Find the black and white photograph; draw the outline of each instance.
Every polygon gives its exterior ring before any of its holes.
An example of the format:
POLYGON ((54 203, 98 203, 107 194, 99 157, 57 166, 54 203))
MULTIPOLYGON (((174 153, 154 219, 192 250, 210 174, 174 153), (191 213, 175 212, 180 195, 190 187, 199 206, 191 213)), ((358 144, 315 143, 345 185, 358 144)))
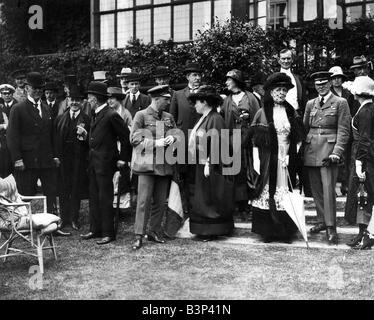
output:
POLYGON ((373 272, 374 217, 374 0, 0 0, 0 300, 118 300, 137 303, 127 306, 135 319, 158 319, 199 317, 205 319, 239 318, 240 309, 250 311, 249 300, 374 300, 373 272))

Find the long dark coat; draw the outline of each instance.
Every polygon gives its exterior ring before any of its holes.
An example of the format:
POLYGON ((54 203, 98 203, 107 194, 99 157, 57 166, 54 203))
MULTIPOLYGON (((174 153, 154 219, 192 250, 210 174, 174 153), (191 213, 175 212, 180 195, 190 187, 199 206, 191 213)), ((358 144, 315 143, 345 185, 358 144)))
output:
MULTIPOLYGON (((3 178, 7 177, 12 171, 12 164, 9 150, 8 149, 6 139, 6 130, 4 129, 0 129, 0 177, 3 178)), ((0 111, 0 125, 5 123, 5 113, 1 112, 1 109, 0 111)))
MULTIPOLYGON (((60 188, 68 183, 68 180, 72 179, 72 185, 74 190, 79 190, 79 196, 82 200, 88 198, 88 176, 87 172, 88 168, 88 138, 82 142, 76 136, 72 147, 68 149, 66 139, 68 134, 70 117, 70 112, 65 112, 65 113, 57 117, 55 123, 55 141, 56 155, 60 160, 61 164, 59 168, 59 175, 58 177, 61 182, 60 188)), ((76 119, 78 124, 84 124, 84 128, 88 133, 90 130, 90 120, 88 116, 81 111, 76 119)))

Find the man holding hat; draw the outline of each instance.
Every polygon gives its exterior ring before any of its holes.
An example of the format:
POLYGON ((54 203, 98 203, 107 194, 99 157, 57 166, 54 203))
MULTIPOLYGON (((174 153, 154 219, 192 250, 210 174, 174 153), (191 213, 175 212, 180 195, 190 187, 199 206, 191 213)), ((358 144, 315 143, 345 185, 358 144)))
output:
POLYGON ((1 110, 5 113, 8 119, 9 119, 11 107, 16 104, 17 100, 13 98, 13 94, 15 93, 15 88, 9 84, 2 84, 1 86, 0 84, 0 89, 1 97, 3 101, 2 105, 0 105, 1 110))
POLYGON ((135 116, 131 132, 131 143, 134 148, 134 160, 132 166, 132 171, 138 175, 138 198, 136 211, 135 228, 135 241, 132 246, 133 251, 142 248, 142 240, 147 231, 148 220, 150 220, 150 229, 148 233, 148 240, 163 244, 165 241, 162 237, 162 229, 161 225, 165 209, 165 202, 167 198, 168 188, 173 172, 172 167, 165 158, 165 149, 177 140, 176 124, 171 114, 164 111, 170 100, 169 85, 161 85, 148 90, 152 100, 150 105, 144 110, 139 111, 135 116), (158 149, 163 149, 164 155, 162 158, 158 159, 158 149), (144 161, 144 150, 151 158, 144 161), (160 133, 156 130, 160 125, 162 129, 160 133), (159 136, 161 132, 163 135, 159 136))
POLYGON ((26 82, 27 100, 16 104, 11 109, 7 136, 7 140, 15 170, 15 177, 20 194, 28 196, 32 196, 36 194, 37 190, 37 182, 40 178, 43 191, 47 198, 47 208, 48 212, 53 213, 56 196, 55 190, 56 186, 55 168, 59 165, 59 160, 56 155, 53 146, 53 125, 50 112, 47 105, 41 99, 43 88, 45 84, 41 74, 37 72, 31 72, 27 74, 26 82))
POLYGON ((70 94, 71 101, 70 106, 70 110, 58 116, 55 122, 55 143, 56 153, 61 163, 59 169, 59 195, 62 221, 61 228, 71 225, 74 230, 79 230, 79 212, 81 199, 88 199, 88 178, 87 174, 88 162, 88 141, 87 137, 90 130, 90 119, 82 110, 83 100, 85 97, 79 87, 70 87, 70 94))
POLYGON ((135 115, 139 110, 142 110, 146 108, 150 105, 151 101, 150 97, 144 94, 140 93, 139 89, 140 87, 140 82, 141 78, 138 73, 130 73, 127 77, 129 92, 126 96, 123 104, 130 112, 133 119, 135 115))
POLYGON ((26 70, 22 69, 18 69, 20 70, 16 70, 10 75, 14 78, 16 86, 15 91, 15 93, 13 95, 15 99, 19 102, 25 101, 27 97, 27 93, 25 89, 26 75, 26 70))
POLYGON ((114 196, 113 183, 113 176, 116 170, 125 166, 125 162, 130 162, 131 158, 131 146, 129 140, 129 130, 120 115, 107 105, 107 84, 100 82, 91 82, 87 89, 88 101, 92 108, 93 112, 89 136, 89 203, 90 231, 81 238, 85 240, 99 237, 103 238, 96 244, 103 245, 115 240, 113 200, 114 196), (120 152, 118 152, 117 141, 121 144, 120 152))
POLYGON ((185 162, 179 166, 179 171, 181 182, 182 199, 184 206, 184 210, 188 212, 191 208, 190 197, 190 191, 193 187, 192 182, 194 178, 194 174, 188 170, 188 163, 187 159, 188 151, 188 140, 189 134, 188 130, 192 130, 200 118, 201 116, 196 111, 195 107, 188 101, 188 97, 191 93, 195 93, 201 85, 202 73, 200 66, 196 63, 187 63, 184 69, 184 73, 188 82, 187 87, 181 90, 175 91, 172 97, 170 108, 170 112, 175 120, 178 128, 183 131, 185 142, 185 162))
POLYGON ((121 73, 116 77, 120 79, 120 83, 122 90, 122 94, 123 92, 126 96, 128 93, 128 81, 127 79, 129 74, 133 72, 132 71, 130 68, 126 67, 125 67, 121 69, 121 73))
POLYGON ((60 102, 56 99, 58 89, 56 84, 53 82, 47 82, 44 89, 45 100, 44 102, 48 105, 51 115, 53 123, 54 122, 58 114, 58 110, 60 102))
POLYGON ((331 91, 331 73, 323 71, 312 74, 311 77, 314 81, 316 89, 319 95, 317 98, 308 101, 306 106, 304 118, 304 124, 307 134, 304 153, 304 165, 308 167, 308 171, 310 180, 313 197, 316 204, 318 223, 311 228, 310 232, 315 234, 326 229, 327 242, 330 244, 338 244, 338 239, 336 228, 336 196, 335 189, 338 173, 338 168, 337 164, 343 160, 344 154, 350 135, 350 121, 351 119, 349 107, 346 99, 334 95, 331 91))

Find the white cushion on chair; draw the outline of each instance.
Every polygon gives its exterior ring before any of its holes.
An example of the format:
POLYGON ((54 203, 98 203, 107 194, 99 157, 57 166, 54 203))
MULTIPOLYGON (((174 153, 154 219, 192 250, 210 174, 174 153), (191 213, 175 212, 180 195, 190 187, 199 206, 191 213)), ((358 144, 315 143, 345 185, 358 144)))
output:
POLYGON ((47 226, 47 227, 42 229, 41 232, 42 236, 44 234, 48 234, 52 233, 58 229, 57 223, 53 223, 47 226))
POLYGON ((33 228, 37 229, 41 229, 46 228, 50 225, 54 223, 56 223, 56 224, 60 221, 60 217, 57 216, 53 214, 45 213, 40 213, 36 214, 32 214, 32 218, 33 228))

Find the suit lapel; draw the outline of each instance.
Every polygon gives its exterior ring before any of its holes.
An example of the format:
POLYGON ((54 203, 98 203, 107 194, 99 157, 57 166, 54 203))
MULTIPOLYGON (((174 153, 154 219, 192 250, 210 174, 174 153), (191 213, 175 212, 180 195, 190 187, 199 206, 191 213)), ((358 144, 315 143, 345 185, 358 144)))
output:
POLYGON ((104 116, 107 111, 108 107, 107 103, 105 106, 99 113, 96 117, 96 118, 91 127, 92 132, 93 131, 97 125, 104 116))
POLYGON ((42 118, 40 117, 39 112, 29 100, 27 98, 26 102, 27 110, 31 117, 40 124, 42 122, 42 118))
POLYGON ((333 101, 334 101, 334 96, 335 98, 334 94, 331 94, 329 98, 325 101, 323 107, 322 105, 322 109, 324 109, 330 107, 333 101))
POLYGON ((184 93, 186 97, 187 99, 190 94, 190 91, 188 86, 184 89, 184 93))

